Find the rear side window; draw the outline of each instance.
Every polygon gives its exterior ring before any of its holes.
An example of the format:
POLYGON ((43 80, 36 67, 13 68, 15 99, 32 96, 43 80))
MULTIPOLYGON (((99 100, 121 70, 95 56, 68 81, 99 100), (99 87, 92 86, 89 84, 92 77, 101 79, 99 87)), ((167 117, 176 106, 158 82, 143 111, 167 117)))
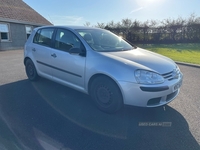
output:
POLYGON ((44 28, 46 29, 42 29, 38 30, 34 37, 33 42, 34 43, 39 44, 45 46, 51 47, 51 42, 54 30, 53 28, 44 28))

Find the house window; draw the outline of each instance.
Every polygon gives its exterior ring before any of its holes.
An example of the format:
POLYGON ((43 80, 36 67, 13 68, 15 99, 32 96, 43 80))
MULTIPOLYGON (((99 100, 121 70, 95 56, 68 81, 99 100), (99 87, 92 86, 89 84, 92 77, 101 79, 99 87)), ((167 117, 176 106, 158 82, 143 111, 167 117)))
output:
POLYGON ((32 27, 30 26, 26 26, 26 34, 27 40, 31 34, 32 30, 32 27))
POLYGON ((10 40, 9 35, 9 29, 8 24, 6 24, 0 23, 0 40, 3 41, 9 41, 10 40))

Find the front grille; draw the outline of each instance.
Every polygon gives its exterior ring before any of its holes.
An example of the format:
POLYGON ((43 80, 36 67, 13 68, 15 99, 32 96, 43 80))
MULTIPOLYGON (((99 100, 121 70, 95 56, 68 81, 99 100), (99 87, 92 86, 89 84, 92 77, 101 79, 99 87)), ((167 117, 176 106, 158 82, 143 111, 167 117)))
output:
POLYGON ((180 76, 180 70, 176 68, 176 69, 173 70, 173 71, 163 74, 162 73, 163 78, 169 80, 170 81, 174 79, 178 79, 180 76))
POLYGON ((164 74, 162 74, 163 78, 168 80, 170 80, 168 81, 173 80, 173 71, 169 72, 164 74))

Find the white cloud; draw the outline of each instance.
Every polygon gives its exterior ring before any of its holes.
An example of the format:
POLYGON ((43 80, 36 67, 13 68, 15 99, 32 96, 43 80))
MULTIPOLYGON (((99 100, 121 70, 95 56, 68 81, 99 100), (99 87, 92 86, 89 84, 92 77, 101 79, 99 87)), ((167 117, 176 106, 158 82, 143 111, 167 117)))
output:
POLYGON ((59 16, 53 15, 55 16, 48 16, 50 17, 50 21, 55 25, 82 25, 83 19, 83 17, 77 16, 59 16))
POLYGON ((135 12, 137 12, 145 8, 146 7, 140 7, 138 8, 133 10, 129 13, 131 14, 135 12))

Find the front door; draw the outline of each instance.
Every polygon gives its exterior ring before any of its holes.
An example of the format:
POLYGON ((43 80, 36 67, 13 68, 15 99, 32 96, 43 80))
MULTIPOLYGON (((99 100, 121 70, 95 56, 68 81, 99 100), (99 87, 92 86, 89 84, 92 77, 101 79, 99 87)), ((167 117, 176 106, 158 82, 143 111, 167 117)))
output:
POLYGON ((65 29, 57 29, 56 35, 55 38, 55 47, 52 51, 52 54, 53 58, 51 63, 53 67, 53 74, 52 74, 54 79, 64 83, 71 86, 82 89, 84 88, 84 80, 85 64, 86 58, 85 56, 81 56, 78 54, 71 54, 67 51, 72 48, 83 48, 83 46, 81 42, 75 34, 65 29))

